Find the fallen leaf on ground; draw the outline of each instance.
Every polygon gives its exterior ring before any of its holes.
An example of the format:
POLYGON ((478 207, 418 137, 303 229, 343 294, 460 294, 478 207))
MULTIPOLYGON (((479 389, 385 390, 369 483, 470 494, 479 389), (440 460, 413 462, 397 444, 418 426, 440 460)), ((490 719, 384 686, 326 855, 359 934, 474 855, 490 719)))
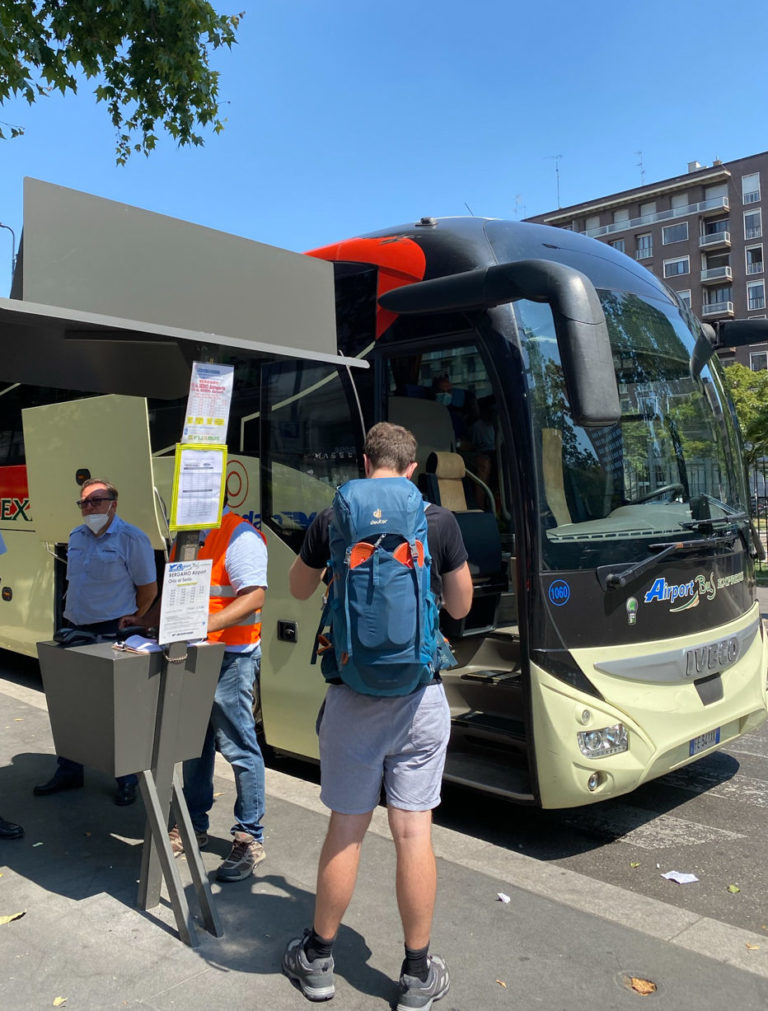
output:
POLYGON ((734 884, 729 884, 727 888, 727 890, 731 893, 735 894, 740 892, 740 887, 734 884))
POLYGON ((747 950, 759 950, 760 946, 761 945, 747 943, 746 946, 747 950))
POLYGON ((502 988, 507 989, 507 984, 503 981, 499 979, 497 979, 494 981, 502 987, 502 988))
POLYGON ((26 912, 26 910, 12 914, 4 915, 0 915, 0 925, 9 923, 20 918, 24 916, 26 912))
POLYGON ((642 995, 648 995, 655 992, 657 988, 656 984, 649 980, 636 977, 630 977, 630 984, 632 989, 642 995))
POLYGON ((66 1002, 68 998, 66 997, 59 996, 53 999, 53 1007, 59 1007, 63 1006, 66 1002))
POLYGON ((640 866, 640 863, 638 862, 631 862, 630 865, 631 868, 636 868, 640 866))

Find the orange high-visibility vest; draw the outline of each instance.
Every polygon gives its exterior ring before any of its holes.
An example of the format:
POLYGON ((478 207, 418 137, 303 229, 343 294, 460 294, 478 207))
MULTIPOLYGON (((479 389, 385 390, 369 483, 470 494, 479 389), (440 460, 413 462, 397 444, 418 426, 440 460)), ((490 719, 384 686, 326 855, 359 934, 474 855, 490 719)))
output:
MULTIPOLYGON (((226 551, 236 528, 245 523, 266 543, 266 539, 260 531, 235 513, 229 512, 223 515, 220 527, 209 532, 198 553, 198 559, 212 559, 212 569, 209 602, 209 613, 214 614, 232 602, 237 595, 229 580, 225 565, 226 551)), ((209 641, 222 642, 228 645, 256 645, 261 639, 261 610, 251 612, 242 618, 239 624, 206 634, 209 641)), ((175 544, 171 553, 171 561, 175 555, 175 544)))

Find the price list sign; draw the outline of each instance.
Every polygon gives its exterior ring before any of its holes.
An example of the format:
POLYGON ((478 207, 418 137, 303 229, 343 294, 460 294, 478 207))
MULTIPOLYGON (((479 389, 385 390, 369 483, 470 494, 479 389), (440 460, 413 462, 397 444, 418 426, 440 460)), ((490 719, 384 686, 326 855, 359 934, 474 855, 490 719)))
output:
POLYGON ((186 444, 194 443, 208 445, 221 445, 226 443, 227 429, 234 376, 234 366, 194 362, 192 369, 191 380, 182 438, 182 442, 186 444))

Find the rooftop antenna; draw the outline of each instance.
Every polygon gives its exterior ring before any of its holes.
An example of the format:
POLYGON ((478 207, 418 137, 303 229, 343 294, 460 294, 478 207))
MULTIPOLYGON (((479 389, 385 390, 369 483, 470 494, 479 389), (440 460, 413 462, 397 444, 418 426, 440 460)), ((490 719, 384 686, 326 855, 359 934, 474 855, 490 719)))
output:
POLYGON ((524 213, 526 209, 526 205, 524 204, 523 199, 521 194, 517 194, 515 197, 514 210, 515 218, 520 219, 524 213))
POLYGON ((560 184, 559 161, 563 156, 560 154, 552 156, 548 156, 550 160, 553 160, 555 164, 556 187, 557 199, 557 204, 558 210, 561 206, 560 195, 560 184))
POLYGON ((645 172, 643 162, 643 152, 640 150, 635 152, 639 159, 637 165, 640 170, 641 186, 644 185, 645 176, 645 172))
POLYGON ((464 200, 464 204, 468 211, 470 215, 474 217, 474 214, 468 203, 464 200))

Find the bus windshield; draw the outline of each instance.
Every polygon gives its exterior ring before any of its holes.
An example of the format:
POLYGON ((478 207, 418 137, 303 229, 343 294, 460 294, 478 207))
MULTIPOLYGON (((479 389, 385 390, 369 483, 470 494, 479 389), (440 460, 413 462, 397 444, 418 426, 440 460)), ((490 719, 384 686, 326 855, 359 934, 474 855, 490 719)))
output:
POLYGON ((704 520, 721 524, 746 513, 746 493, 734 426, 724 394, 716 358, 694 379, 688 365, 695 340, 695 324, 683 306, 604 289, 599 293, 609 329, 622 410, 621 422, 609 427, 584 429, 571 419, 552 315, 547 305, 525 301, 514 304, 522 348, 535 451, 543 568, 548 569, 577 569, 646 558, 650 544, 701 536, 704 520))

